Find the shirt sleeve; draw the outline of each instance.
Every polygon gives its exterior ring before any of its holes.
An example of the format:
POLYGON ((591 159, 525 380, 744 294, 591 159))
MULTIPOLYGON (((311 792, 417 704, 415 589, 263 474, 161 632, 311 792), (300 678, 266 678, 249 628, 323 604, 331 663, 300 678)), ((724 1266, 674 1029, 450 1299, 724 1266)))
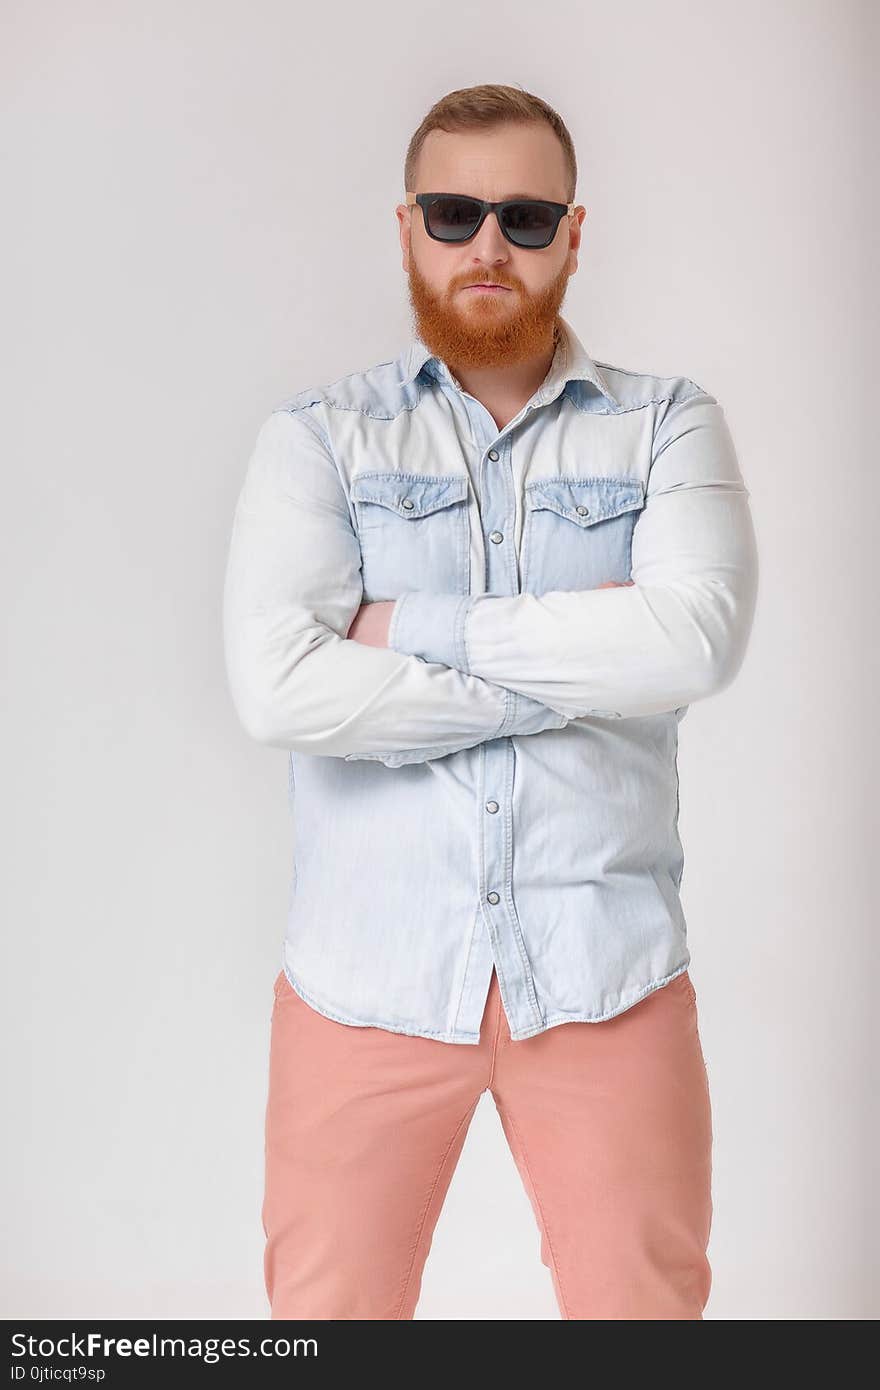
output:
POLYGON ((645 502, 632 532, 632 586, 507 596, 485 594, 464 596, 408 591, 397 600, 389 633, 389 645, 508 687, 573 718, 589 714, 629 717, 667 712, 718 692, 734 678, 744 657, 758 595, 758 553, 748 496, 723 410, 714 397, 699 388, 688 399, 661 406, 655 424, 645 502))
POLYGON ((565 726, 568 717, 508 688, 412 655, 359 643, 345 636, 363 598, 360 549, 344 487, 321 429, 301 412, 281 408, 270 415, 258 433, 234 514, 223 591, 223 647, 230 693, 239 719, 249 736, 268 745, 349 759, 373 759, 391 766, 430 760, 510 733, 528 734, 565 726))

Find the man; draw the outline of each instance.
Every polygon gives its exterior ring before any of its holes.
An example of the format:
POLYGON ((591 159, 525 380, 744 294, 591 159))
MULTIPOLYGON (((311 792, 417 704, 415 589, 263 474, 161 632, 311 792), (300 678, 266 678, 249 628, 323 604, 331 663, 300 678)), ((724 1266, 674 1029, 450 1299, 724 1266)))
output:
POLYGON ((416 331, 399 358, 299 394, 273 411, 260 430, 235 515, 224 598, 226 661, 237 714, 254 739, 288 750, 296 861, 282 968, 275 982, 266 1120, 265 1277, 273 1318, 412 1319, 433 1231, 476 1104, 490 1091, 534 1210, 561 1317, 577 1319, 701 1319, 710 1288, 711 1109, 680 897, 683 857, 678 832, 677 728, 690 702, 721 690, 741 667, 756 601, 757 555, 746 490, 719 402, 687 377, 655 377, 593 361, 559 310, 577 259, 585 208, 573 204, 576 170, 570 136, 552 107, 517 88, 490 86, 453 92, 432 108, 409 145, 399 234, 416 331))

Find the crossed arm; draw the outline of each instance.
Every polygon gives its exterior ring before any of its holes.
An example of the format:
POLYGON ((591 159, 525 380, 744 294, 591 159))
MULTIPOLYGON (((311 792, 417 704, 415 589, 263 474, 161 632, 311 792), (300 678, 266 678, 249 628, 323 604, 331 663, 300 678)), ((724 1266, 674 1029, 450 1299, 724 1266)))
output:
MULTIPOLYGON (((370 602, 361 604, 348 631, 348 638, 370 646, 385 647, 391 645, 389 639, 391 624, 396 609, 399 617, 400 607, 396 600, 370 602)), ((621 582, 615 581, 607 581, 597 586, 599 588, 615 587, 633 584, 633 580, 621 582)))
POLYGON ((327 442, 308 411, 274 411, 260 431, 236 508, 224 592, 224 644, 230 688, 239 717, 249 734, 267 744, 350 759, 371 757, 392 766, 435 758, 504 734, 541 732, 588 714, 632 716, 672 710, 714 693, 732 681, 743 659, 754 612, 759 572, 748 497, 723 412, 712 396, 702 393, 659 409, 645 503, 632 535, 632 584, 534 595, 452 595, 410 590, 391 604, 387 646, 357 639, 361 617, 360 553, 344 490, 327 442))
POLYGON ((567 716, 485 679, 346 637, 363 599, 360 546, 351 521, 347 498, 327 441, 306 410, 272 412, 259 431, 235 510, 227 560, 223 600, 223 644, 229 688, 241 724, 252 737, 265 744, 320 755, 380 761, 391 767, 438 758, 506 734, 527 734, 566 725, 567 716))

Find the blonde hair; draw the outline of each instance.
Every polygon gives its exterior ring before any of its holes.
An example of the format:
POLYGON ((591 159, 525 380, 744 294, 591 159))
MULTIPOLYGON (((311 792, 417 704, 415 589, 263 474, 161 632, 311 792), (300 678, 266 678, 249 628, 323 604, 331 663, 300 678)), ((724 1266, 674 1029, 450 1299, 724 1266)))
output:
POLYGON ((427 135, 433 130, 441 130, 451 133, 468 130, 494 128, 506 123, 526 124, 544 122, 550 126, 562 144, 568 175, 565 202, 574 202, 577 177, 576 155, 570 134, 563 120, 551 106, 540 98, 517 87, 498 84, 485 84, 455 90, 445 95, 432 106, 411 138, 406 154, 404 168, 404 185, 406 191, 414 191, 417 160, 427 135))

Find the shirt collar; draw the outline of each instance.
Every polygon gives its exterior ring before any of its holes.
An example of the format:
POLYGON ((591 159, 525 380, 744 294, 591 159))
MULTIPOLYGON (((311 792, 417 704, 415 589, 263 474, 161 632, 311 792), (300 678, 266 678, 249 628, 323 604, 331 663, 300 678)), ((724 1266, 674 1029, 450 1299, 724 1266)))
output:
MULTIPOLYGON (((560 331, 556 349, 547 376, 536 393, 536 404, 545 403, 559 395, 569 380, 588 380, 614 405, 618 404, 596 362, 592 359, 566 319, 557 314, 560 331)), ((408 347, 397 359, 402 372, 401 385, 409 385, 426 365, 431 364, 432 374, 445 377, 452 385, 458 384, 446 363, 433 354, 418 334, 413 333, 408 347)))

